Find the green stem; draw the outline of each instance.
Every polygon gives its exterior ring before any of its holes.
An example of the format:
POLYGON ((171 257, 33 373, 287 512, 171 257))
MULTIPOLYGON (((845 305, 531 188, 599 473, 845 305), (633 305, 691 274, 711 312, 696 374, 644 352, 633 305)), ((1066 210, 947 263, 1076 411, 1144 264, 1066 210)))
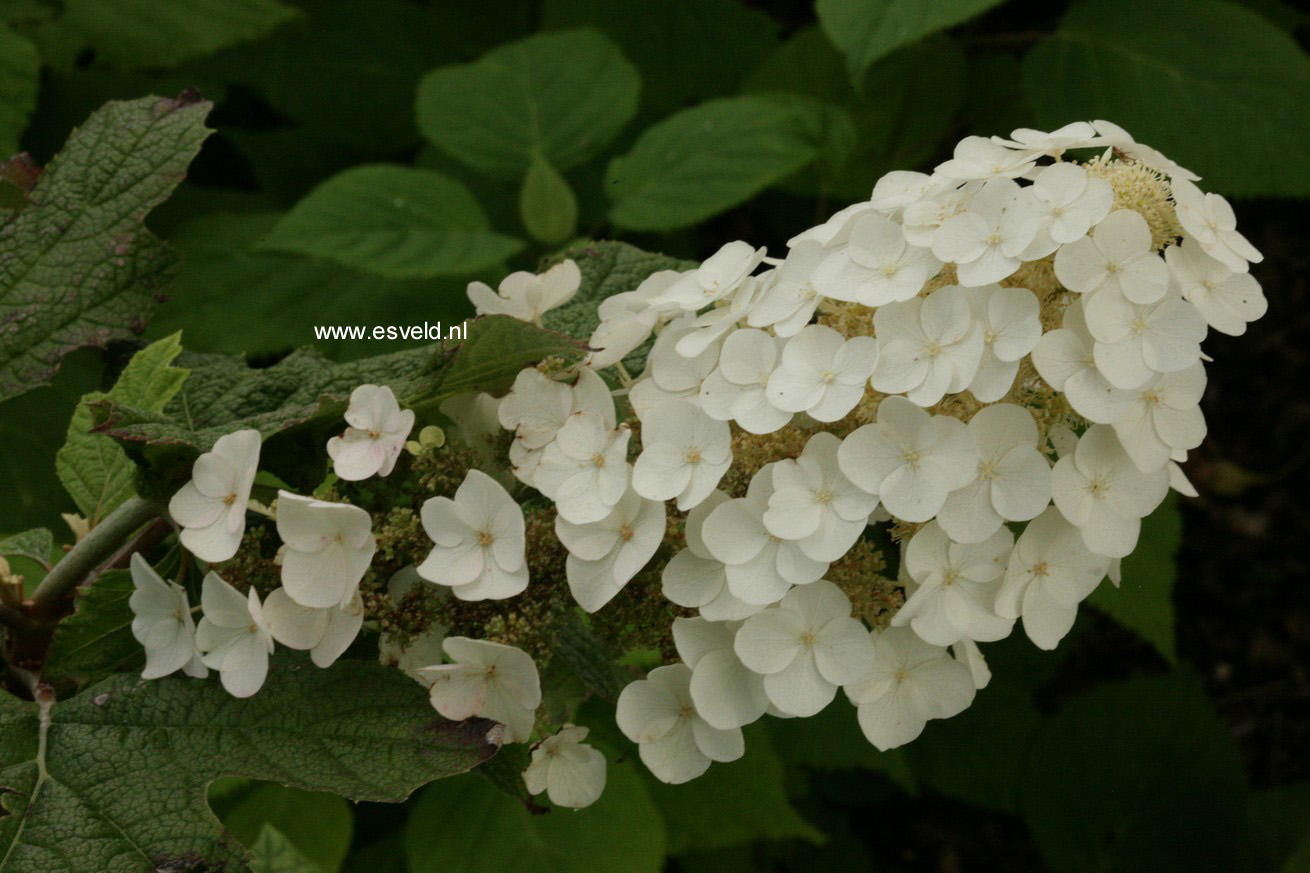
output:
POLYGON ((58 616, 65 599, 79 584, 103 562, 110 558, 144 524, 161 514, 163 507, 158 501, 134 496, 126 501, 107 516, 65 555, 41 582, 32 596, 32 613, 39 619, 50 620, 58 616))

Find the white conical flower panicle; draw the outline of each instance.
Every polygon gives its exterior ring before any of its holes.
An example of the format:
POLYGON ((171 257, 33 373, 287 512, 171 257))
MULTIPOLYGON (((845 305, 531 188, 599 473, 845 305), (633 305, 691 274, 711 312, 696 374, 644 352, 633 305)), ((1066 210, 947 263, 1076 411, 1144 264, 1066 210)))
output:
POLYGON ((349 426, 343 434, 329 439, 327 449, 337 475, 347 481, 363 480, 375 475, 386 476, 390 474, 413 427, 415 416, 413 410, 401 410, 394 394, 389 387, 367 384, 358 386, 352 393, 345 417, 349 426))
POLYGON ((169 513, 182 529, 179 537, 182 545, 202 560, 213 563, 228 560, 236 553, 244 533, 246 508, 258 467, 261 439, 258 431, 246 429, 220 437, 209 452, 201 454, 194 463, 191 479, 169 501, 169 513))

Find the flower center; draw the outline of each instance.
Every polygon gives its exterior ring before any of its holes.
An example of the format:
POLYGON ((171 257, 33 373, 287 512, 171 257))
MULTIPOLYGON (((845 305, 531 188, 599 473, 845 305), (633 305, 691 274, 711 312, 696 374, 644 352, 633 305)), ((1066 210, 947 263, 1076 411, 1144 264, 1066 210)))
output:
POLYGON ((814 498, 817 503, 824 505, 828 504, 833 499, 833 495, 830 489, 826 488, 822 488, 815 492, 814 498))
POLYGON ((683 454, 683 458, 686 463, 694 465, 699 463, 702 459, 700 447, 689 447, 683 454))
POLYGON ((936 343, 932 343, 924 349, 924 353, 927 358, 936 358, 941 352, 941 346, 936 343))
POLYGON ((379 431, 370 429, 367 432, 368 437, 372 440, 379 440, 382 434, 379 431))
POLYGON ((836 379, 836 374, 830 370, 826 370, 821 373, 820 378, 824 384, 830 384, 836 379))
POLYGON ((897 274, 900 268, 900 264, 895 261, 888 259, 881 262, 880 269, 880 273, 887 278, 892 278, 897 274))
POLYGON ((679 717, 686 718, 694 716, 696 712, 694 705, 690 703, 683 703, 679 710, 679 717))
POLYGON ((1092 496, 1099 498, 1103 498, 1109 490, 1108 484, 1103 477, 1098 476, 1090 480, 1088 485, 1088 489, 1092 496))
POLYGON ((1036 577, 1045 577, 1049 575, 1049 566, 1047 562, 1043 561, 1034 565, 1031 569, 1032 575, 1036 577))
POLYGON ((815 644, 816 640, 815 634, 809 631, 806 631, 801 634, 800 639, 801 644, 807 648, 811 647, 815 644))
POLYGON ((978 469, 978 474, 981 479, 988 480, 995 479, 997 472, 997 465, 995 461, 991 460, 979 462, 978 469))
POLYGON ((495 542, 495 538, 493 534, 489 532, 484 531, 478 533, 478 541, 480 546, 485 547, 489 547, 495 542))
POLYGON ((942 583, 944 587, 952 586, 959 578, 959 574, 957 570, 951 569, 944 575, 942 583))
POLYGON ((1148 325, 1147 320, 1142 317, 1137 317, 1132 323, 1132 328, 1135 334, 1139 334, 1143 333, 1147 329, 1148 325))
POLYGON ((235 493, 230 493, 223 498, 223 502, 225 505, 230 506, 234 504, 236 500, 237 496, 235 493))
POLYGON ((619 530, 620 539, 625 542, 630 541, 634 535, 633 529, 628 524, 622 524, 619 530))
POLYGON ((921 453, 917 450, 905 450, 901 456, 903 461, 913 469, 918 469, 921 459, 921 453))
POLYGON ((600 468, 605 466, 605 457, 600 453, 595 453, 591 458, 592 463, 597 467, 600 468))
POLYGON ((993 232, 988 238, 988 244, 993 247, 998 246, 1002 243, 1003 239, 1002 235, 998 232, 993 232))

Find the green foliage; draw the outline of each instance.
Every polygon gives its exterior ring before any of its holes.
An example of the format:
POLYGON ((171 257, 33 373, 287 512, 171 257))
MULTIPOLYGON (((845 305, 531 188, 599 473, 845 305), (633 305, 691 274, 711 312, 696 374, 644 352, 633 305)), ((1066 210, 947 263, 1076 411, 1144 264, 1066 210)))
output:
POLYGON ((39 81, 40 59, 33 44, 0 22, 0 161, 18 151, 18 139, 36 102, 39 81))
POLYGON ((1233 870, 1236 866, 1246 787, 1241 761, 1226 727, 1217 718, 1198 682, 1183 676, 1155 676, 1102 686, 1068 705, 1042 726, 1033 738, 1020 791, 1025 820, 1052 873, 1087 871, 1233 870))
POLYGON ((275 826, 266 824, 261 830, 257 838, 249 844, 252 855, 250 866, 252 873, 324 873, 323 869, 309 859, 283 834, 275 826))
POLYGON ((1041 122, 1057 125, 1076 118, 1107 118, 1126 128, 1139 140, 1153 145, 1205 178, 1206 187, 1233 194, 1310 196, 1310 119, 1302 109, 1310 102, 1310 59, 1289 35, 1253 12, 1218 0, 1197 0, 1186 7, 1186 27, 1177 29, 1161 25, 1179 13, 1176 5, 1163 0, 1148 0, 1112 8, 1094 1, 1073 4, 1057 32, 1030 51, 1024 62, 1024 86, 1041 122))
POLYGON ((90 586, 78 590, 74 614, 57 624, 42 670, 43 681, 55 685, 70 683, 82 686, 103 680, 121 672, 136 673, 143 661, 143 650, 131 631, 133 615, 128 602, 135 587, 127 570, 103 572, 90 586))
POLYGON ((658 873, 662 868, 666 840, 659 815, 636 768, 640 764, 631 759, 609 765, 605 793, 591 808, 578 812, 560 808, 535 817, 520 803, 495 788, 488 780, 470 777, 443 780, 424 789, 412 811, 405 830, 405 847, 411 871, 439 870, 443 873, 571 873, 580 869, 593 873, 658 873))
POLYGON ((852 78, 858 82, 873 63, 896 49, 969 19, 999 4, 1002 0, 817 0, 816 12, 826 34, 845 53, 852 78))
POLYGON ((150 412, 160 412, 177 393, 187 378, 188 371, 170 365, 182 351, 179 333, 149 345, 134 356, 109 392, 88 394, 75 410, 69 426, 66 441, 56 456, 56 469, 61 481, 81 513, 93 525, 135 493, 133 482, 135 469, 125 452, 108 437, 91 433, 92 417, 88 403, 103 400, 129 405, 150 412))
POLYGON ((535 155, 540 155, 559 171, 566 171, 599 153, 619 132, 636 111, 640 84, 639 75, 614 44, 594 30, 582 29, 534 36, 494 49, 472 64, 437 69, 423 78, 418 91, 418 127, 435 146, 478 172, 504 176, 520 176, 528 170, 535 155))
POLYGON ((191 58, 213 52, 228 45, 262 37, 297 14, 293 7, 276 0, 189 0, 184 4, 163 0, 69 0, 64 25, 93 42, 101 59, 119 68, 145 68, 170 66, 191 58))
POLYGON ((614 205, 609 216, 617 225, 634 230, 668 230, 693 224, 741 203, 814 160, 818 154, 805 113, 786 103, 750 96, 717 99, 677 113, 647 129, 628 153, 611 161, 606 175, 614 205))
POLYGON ((44 528, 35 528, 0 539, 0 557, 22 557, 43 564, 50 560, 53 547, 53 538, 51 532, 44 528))
POLYGON ((490 231, 485 213, 472 193, 460 182, 431 171, 395 166, 373 165, 353 168, 329 179, 304 198, 278 222, 262 245, 267 249, 328 259, 352 268, 394 279, 421 278, 475 273, 489 268, 521 249, 519 241, 490 231))
POLYGON ((1121 586, 1116 589, 1104 581, 1087 601, 1152 644, 1169 663, 1176 663, 1173 593, 1177 573, 1175 560, 1182 538, 1182 519, 1176 495, 1171 492, 1164 503, 1143 521, 1138 547, 1121 563, 1121 586))
POLYGON ((520 212, 524 226, 535 240, 548 245, 561 243, 573 235, 577 225, 578 209, 577 200, 566 180, 542 156, 534 154, 520 193, 520 212))
POLYGON ((277 780, 303 789, 329 791, 353 798, 396 802, 428 780, 467 770, 495 751, 485 740, 486 722, 452 724, 435 717, 419 687, 397 672, 366 662, 342 662, 327 670, 316 669, 303 658, 279 658, 258 697, 234 700, 216 684, 175 676, 146 684, 127 674, 114 677, 67 701, 32 703, 0 695, 0 774, 7 788, 0 825, 0 871, 136 873, 149 863, 165 867, 186 857, 193 866, 243 869, 246 851, 224 834, 205 802, 205 786, 223 774, 277 780))
POLYGON ((286 854, 293 852, 314 870, 323 873, 338 873, 345 858, 352 838, 353 822, 350 805, 341 797, 271 784, 256 784, 237 797, 221 815, 223 826, 240 842, 250 847, 257 858, 261 855, 260 842, 271 828, 277 837, 268 841, 265 852, 271 863, 275 848, 286 854))
POLYGON ((101 344, 139 330, 176 268, 176 255, 145 228, 142 219, 175 188, 208 132, 203 123, 211 105, 185 95, 176 101, 154 98, 107 104, 78 129, 41 177, 25 208, 0 227, 0 325, 0 401, 49 381, 69 349, 101 344))

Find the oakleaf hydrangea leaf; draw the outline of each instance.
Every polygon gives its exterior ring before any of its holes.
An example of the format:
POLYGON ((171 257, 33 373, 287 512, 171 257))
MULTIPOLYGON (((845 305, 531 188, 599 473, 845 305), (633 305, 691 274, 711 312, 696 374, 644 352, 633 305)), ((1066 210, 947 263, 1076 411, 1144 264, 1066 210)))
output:
POLYGON ((134 493, 133 479, 136 469, 121 447, 108 437, 90 432, 93 422, 88 402, 106 399, 154 412, 162 410, 182 386, 189 372, 170 364, 182 351, 179 333, 156 342, 134 355, 114 386, 107 394, 98 392, 85 396, 74 412, 65 443, 56 456, 56 467, 60 480, 82 513, 93 525, 134 493))
POLYGON ((0 225, 0 401, 50 381, 66 352, 139 332, 176 269, 176 254, 147 230, 142 219, 178 185, 208 132, 203 123, 211 105, 190 92, 177 99, 148 98, 107 104, 76 131, 37 182, 25 207, 0 225))
POLYGON ((70 682, 82 684, 98 681, 121 671, 134 669, 142 662, 143 650, 132 634, 131 626, 134 615, 128 603, 135 588, 129 573, 123 569, 101 573, 89 587, 79 589, 74 612, 56 626, 42 671, 43 680, 50 684, 70 682))
POLYGON ((0 695, 0 779, 7 790, 0 804, 0 873, 40 870, 46 873, 137 873, 149 869, 248 871, 249 852, 224 832, 206 802, 206 785, 222 776, 233 775, 337 793, 356 800, 398 802, 426 782, 468 770, 494 754, 497 746, 487 738, 491 723, 479 719, 453 724, 435 716, 421 688, 398 672, 370 662, 343 662, 322 671, 300 656, 277 660, 259 696, 234 700, 216 683, 175 676, 147 683, 127 674, 115 677, 57 704, 44 685, 39 703, 0 695))

